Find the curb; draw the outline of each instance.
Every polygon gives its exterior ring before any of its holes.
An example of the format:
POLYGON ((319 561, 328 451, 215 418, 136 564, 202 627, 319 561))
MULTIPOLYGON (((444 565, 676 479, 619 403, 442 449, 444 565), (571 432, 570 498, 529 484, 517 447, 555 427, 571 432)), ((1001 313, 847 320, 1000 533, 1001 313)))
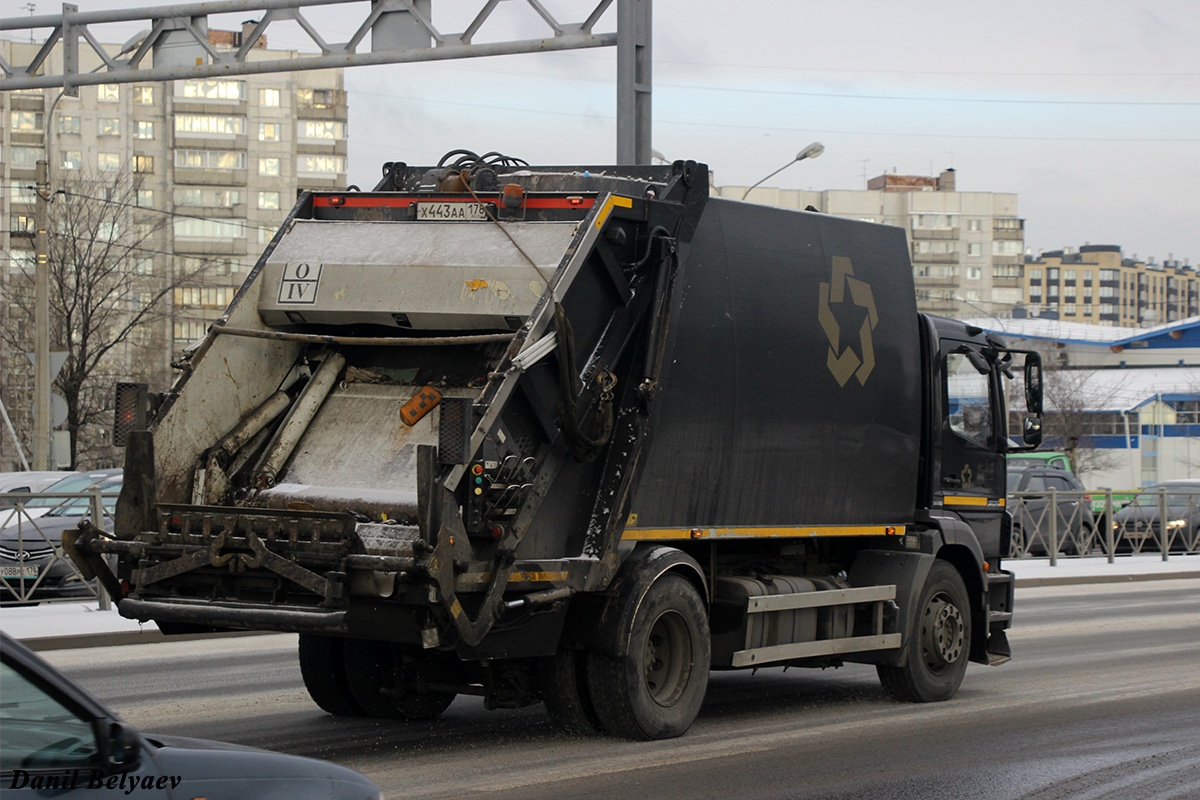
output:
POLYGON ((1016 579, 1014 583, 1016 588, 1027 588, 1131 582, 1138 582, 1162 580, 1200 579, 1200 573, 1193 571, 1117 575, 1113 576, 1103 575, 1050 577, 1016 579))

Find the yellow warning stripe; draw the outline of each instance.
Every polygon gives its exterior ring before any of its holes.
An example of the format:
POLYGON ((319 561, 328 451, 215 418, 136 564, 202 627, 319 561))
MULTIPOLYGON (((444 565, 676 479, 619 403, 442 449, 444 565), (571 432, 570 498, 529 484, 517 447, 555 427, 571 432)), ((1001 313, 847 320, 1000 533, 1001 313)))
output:
POLYGON ((792 527, 701 528, 690 529, 682 528, 653 529, 647 528, 627 528, 622 535, 623 540, 678 540, 711 539, 824 537, 900 535, 906 532, 905 526, 798 526, 792 527))
POLYGON ((994 498, 971 496, 945 496, 943 500, 943 505, 981 506, 1005 507, 1005 498, 994 498))
POLYGON ((610 195, 603 204, 596 218, 595 226, 598 230, 602 228, 614 206, 620 206, 624 208, 632 208, 633 199, 614 195, 610 195))

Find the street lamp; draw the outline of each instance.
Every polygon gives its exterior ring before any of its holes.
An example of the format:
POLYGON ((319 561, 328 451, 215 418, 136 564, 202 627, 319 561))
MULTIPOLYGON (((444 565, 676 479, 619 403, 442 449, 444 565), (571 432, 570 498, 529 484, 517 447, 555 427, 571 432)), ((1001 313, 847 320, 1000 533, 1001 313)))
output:
POLYGON ((824 151, 824 146, 819 142, 814 142, 799 152, 793 160, 758 181, 747 189, 741 199, 745 200, 749 193, 764 182, 793 164, 806 159, 815 158, 821 155, 824 151))

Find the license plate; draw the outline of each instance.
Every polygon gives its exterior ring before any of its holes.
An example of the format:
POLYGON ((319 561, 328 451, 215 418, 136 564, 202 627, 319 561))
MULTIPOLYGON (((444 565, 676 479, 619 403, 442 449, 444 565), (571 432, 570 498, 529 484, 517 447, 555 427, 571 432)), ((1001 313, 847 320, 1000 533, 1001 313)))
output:
POLYGON ((7 578, 26 578, 31 579, 38 577, 39 569, 37 566, 0 566, 0 577, 7 578))
POLYGON ((484 203, 452 202, 425 202, 417 204, 417 221, 429 221, 482 220, 487 219, 484 203))

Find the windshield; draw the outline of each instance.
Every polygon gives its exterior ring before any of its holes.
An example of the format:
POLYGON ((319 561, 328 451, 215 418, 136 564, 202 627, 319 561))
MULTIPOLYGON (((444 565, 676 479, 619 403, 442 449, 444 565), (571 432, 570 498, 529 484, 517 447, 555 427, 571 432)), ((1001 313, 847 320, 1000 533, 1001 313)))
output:
MULTIPOLYGON (((89 512, 91 505, 91 497, 81 497, 59 502, 63 504, 49 512, 47 516, 51 517, 72 516, 83 516, 89 512)), ((122 478, 118 477, 103 481, 95 485, 102 491, 102 505, 105 513, 110 515, 115 511, 115 507, 122 483, 122 478)))
MULTIPOLYGON (((80 492, 90 487, 106 476, 89 473, 85 474, 68 476, 41 490, 46 493, 63 493, 80 492)), ((26 507, 53 507, 64 503, 63 498, 44 497, 32 498, 26 503, 26 507)))
POLYGON ((1143 490, 1133 501, 1130 505, 1139 506, 1157 506, 1160 501, 1159 491, 1165 491, 1167 503, 1173 505, 1194 505, 1200 502, 1200 485, 1153 485, 1143 490))

